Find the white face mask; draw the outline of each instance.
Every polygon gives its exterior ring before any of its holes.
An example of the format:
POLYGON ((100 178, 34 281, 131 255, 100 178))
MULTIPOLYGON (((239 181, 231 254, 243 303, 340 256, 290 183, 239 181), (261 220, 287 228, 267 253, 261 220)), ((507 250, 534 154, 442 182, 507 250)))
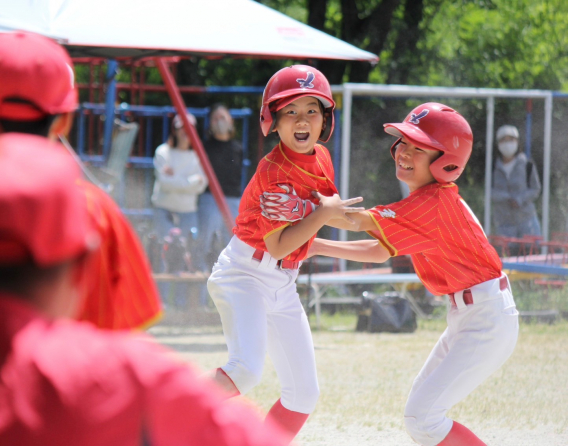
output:
POLYGON ((498 148, 500 152, 505 158, 509 158, 511 157, 517 152, 518 148, 518 142, 516 141, 506 141, 508 142, 503 142, 498 144, 498 148))
POLYGON ((232 131, 232 125, 225 119, 219 119, 217 120, 212 122, 211 125, 211 129, 213 134, 216 135, 224 135, 232 131))

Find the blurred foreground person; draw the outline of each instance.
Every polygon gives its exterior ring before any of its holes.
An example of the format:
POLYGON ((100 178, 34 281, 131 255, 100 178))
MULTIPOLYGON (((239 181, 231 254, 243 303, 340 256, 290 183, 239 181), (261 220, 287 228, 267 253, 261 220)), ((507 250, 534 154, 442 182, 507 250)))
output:
MULTIPOLYGON (((96 279, 96 283, 83 303, 78 315, 79 319, 89 321, 101 328, 116 329, 146 328, 156 322, 161 316, 161 306, 159 296, 151 274, 149 263, 137 234, 112 198, 100 188, 80 178, 76 183, 88 200, 89 215, 101 239, 101 246, 91 264, 90 274, 96 279)), ((66 138, 72 126, 74 112, 78 106, 78 94, 74 79, 73 64, 65 49, 46 37, 29 33, 0 33, 0 134, 13 132, 39 135, 54 140, 66 138)))
POLYGON ((38 136, 18 134, 0 135, 0 445, 26 446, 79 445, 83 446, 270 445, 281 445, 280 433, 272 424, 264 424, 250 408, 223 402, 224 396, 212 384, 201 380, 191 368, 172 358, 170 353, 144 336, 101 330, 90 324, 71 320, 81 306, 85 291, 94 283, 90 265, 98 246, 98 236, 87 211, 88 202, 82 190, 75 186, 80 177, 80 170, 71 157, 58 144, 38 136))

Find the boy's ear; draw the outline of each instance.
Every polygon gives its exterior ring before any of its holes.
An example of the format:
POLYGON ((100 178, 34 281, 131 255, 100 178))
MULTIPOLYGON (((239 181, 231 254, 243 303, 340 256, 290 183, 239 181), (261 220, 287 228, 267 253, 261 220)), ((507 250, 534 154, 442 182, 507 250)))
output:
POLYGON ((73 123, 73 118, 74 114, 72 111, 67 113, 63 113, 57 116, 52 123, 49 129, 48 138, 55 141, 59 141, 59 134, 67 137, 72 127, 73 123))
POLYGON ((321 131, 320 136, 325 132, 327 125, 327 116, 324 115, 323 118, 322 128, 321 131))

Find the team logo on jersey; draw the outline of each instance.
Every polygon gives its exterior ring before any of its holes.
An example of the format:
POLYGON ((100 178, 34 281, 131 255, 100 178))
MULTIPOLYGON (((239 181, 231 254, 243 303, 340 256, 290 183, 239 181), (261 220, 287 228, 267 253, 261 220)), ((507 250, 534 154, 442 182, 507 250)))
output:
POLYGON ((428 115, 429 111, 428 109, 424 109, 426 110, 422 110, 419 114, 411 113, 411 118, 410 116, 409 122, 418 125, 420 121, 420 119, 421 119, 428 115))
POLYGON ((314 88, 313 81, 315 79, 315 75, 312 72, 308 72, 307 75, 306 79, 303 79, 299 78, 295 80, 300 84, 301 88, 314 88))
POLYGON ((378 211, 380 215, 384 218, 394 218, 396 217, 396 213, 393 210, 389 209, 384 209, 378 211))

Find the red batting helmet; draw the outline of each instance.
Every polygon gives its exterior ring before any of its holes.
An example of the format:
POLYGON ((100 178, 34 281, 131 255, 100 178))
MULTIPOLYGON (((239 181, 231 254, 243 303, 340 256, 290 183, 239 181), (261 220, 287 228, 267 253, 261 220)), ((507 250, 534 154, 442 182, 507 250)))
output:
POLYGON ((300 97, 311 96, 318 98, 323 105, 326 124, 318 139, 324 142, 329 141, 334 125, 333 111, 336 105, 332 97, 330 84, 324 75, 318 70, 312 67, 304 65, 294 65, 282 69, 275 73, 268 82, 264 90, 260 115, 260 123, 263 134, 267 136, 274 128, 276 116, 276 112, 300 97))
POLYGON ((449 182, 457 180, 463 171, 472 151, 473 137, 472 131, 468 123, 463 116, 453 109, 443 104, 430 102, 420 105, 411 111, 402 123, 390 123, 384 124, 385 132, 400 138, 391 146, 391 154, 394 158, 396 147, 402 137, 404 137, 415 146, 425 149, 442 151, 443 155, 430 164, 430 170, 435 179, 439 182, 449 182))

